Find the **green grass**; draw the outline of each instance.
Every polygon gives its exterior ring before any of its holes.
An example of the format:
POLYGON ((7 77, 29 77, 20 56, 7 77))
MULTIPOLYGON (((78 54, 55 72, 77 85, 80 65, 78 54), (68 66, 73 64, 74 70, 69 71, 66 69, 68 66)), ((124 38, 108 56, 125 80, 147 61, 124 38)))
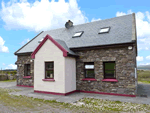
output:
POLYGON ((15 82, 17 80, 15 79, 13 80, 6 80, 0 81, 1 82, 15 82))
POLYGON ((150 82, 150 70, 144 70, 146 71, 142 70, 137 70, 138 80, 138 82, 146 83, 149 84, 150 82))
POLYGON ((84 98, 78 101, 77 103, 79 102, 83 102, 86 104, 84 105, 72 104, 60 102, 58 102, 55 100, 47 100, 30 97, 22 96, 17 96, 7 94, 10 92, 15 92, 19 90, 8 89, 4 89, 0 88, 0 103, 6 106, 12 107, 17 109, 17 111, 24 111, 29 110, 33 111, 36 110, 37 112, 37 107, 40 107, 40 111, 42 109, 48 109, 52 108, 59 109, 68 109, 68 110, 73 112, 76 113, 76 112, 81 113, 85 112, 84 113, 88 112, 92 113, 107 112, 135 112, 140 111, 147 112, 149 109, 150 111, 150 105, 140 104, 135 104, 127 102, 128 103, 117 101, 113 101, 98 99, 88 98, 84 98), (46 106, 47 106, 47 108, 43 108, 46 106))

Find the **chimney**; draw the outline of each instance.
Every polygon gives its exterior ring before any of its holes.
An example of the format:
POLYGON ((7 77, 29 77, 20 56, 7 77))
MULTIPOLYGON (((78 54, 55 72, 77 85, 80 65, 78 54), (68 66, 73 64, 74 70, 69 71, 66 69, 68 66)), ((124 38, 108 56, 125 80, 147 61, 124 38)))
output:
POLYGON ((66 21, 65 27, 68 28, 69 28, 73 26, 73 22, 69 20, 68 21, 67 23, 66 21))

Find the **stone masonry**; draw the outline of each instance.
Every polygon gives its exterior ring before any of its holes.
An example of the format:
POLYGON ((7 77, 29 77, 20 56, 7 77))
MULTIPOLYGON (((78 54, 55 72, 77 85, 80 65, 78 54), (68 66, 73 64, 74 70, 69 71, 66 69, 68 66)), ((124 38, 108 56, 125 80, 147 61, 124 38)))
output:
POLYGON ((30 62, 31 58, 31 55, 27 55, 21 56, 23 55, 18 55, 17 62, 16 61, 17 65, 17 85, 33 86, 34 86, 34 61, 30 62), (24 64, 30 64, 30 74, 31 72, 30 76, 31 74, 31 78, 23 78, 24 74, 24 64), (21 64, 21 66, 18 65, 21 64))
POLYGON ((136 82, 135 76, 136 58, 136 50, 135 46, 131 46, 134 48, 130 50, 129 51, 128 46, 124 47, 114 48, 107 48, 95 50, 87 50, 76 52, 80 57, 76 60, 77 70, 76 80, 77 84, 77 90, 92 91, 109 93, 128 94, 132 95, 136 95, 136 89, 135 80, 136 82), (115 61, 116 65, 116 70, 115 75, 116 73, 116 79, 119 81, 117 82, 110 82, 102 81, 104 76, 103 67, 103 62, 105 61, 115 61), (91 82, 86 81, 82 81, 82 80, 84 77, 84 62, 94 62, 95 79, 97 79, 97 81, 89 81, 91 82))
MULTIPOLYGON (((137 81, 135 78, 136 57, 136 49, 135 45, 132 45, 133 48, 130 50, 129 51, 128 46, 124 47, 114 48, 109 48, 90 50, 76 51, 74 52, 80 56, 80 57, 76 59, 76 66, 77 66, 76 70, 76 74, 77 90, 92 91, 101 92, 110 93, 127 94, 136 95, 136 87, 135 82, 137 81), (116 65, 116 70, 115 75, 116 73, 116 79, 119 81, 117 82, 112 82, 100 81, 103 80, 103 62, 105 61, 115 61, 116 65), (84 62, 94 62, 95 79, 97 79, 97 81, 82 81, 82 80, 84 77, 84 62)), ((17 80, 17 85, 21 85, 32 86, 34 85, 34 61, 32 62, 30 62, 31 58, 31 55, 23 55, 25 56, 18 55, 17 66, 18 70, 17 75, 18 73, 17 80), (31 78, 23 78, 24 74, 24 64, 31 64, 31 78), (18 65, 21 64, 21 66, 18 65)))

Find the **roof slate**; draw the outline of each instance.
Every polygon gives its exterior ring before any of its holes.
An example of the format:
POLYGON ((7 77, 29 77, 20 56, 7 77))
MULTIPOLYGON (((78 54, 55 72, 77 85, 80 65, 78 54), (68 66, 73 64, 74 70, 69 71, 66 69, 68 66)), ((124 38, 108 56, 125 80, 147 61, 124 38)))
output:
POLYGON ((15 53, 20 53, 33 52, 39 44, 38 41, 40 40, 48 34, 54 39, 68 51, 72 54, 76 54, 74 52, 69 49, 70 48, 75 48, 91 46, 107 45, 111 44, 115 44, 132 42, 133 40, 132 41, 133 14, 129 14, 129 15, 122 16, 109 19, 101 20, 93 22, 85 23, 86 24, 73 25, 75 26, 68 28, 70 29, 64 28, 66 27, 43 32, 38 36, 21 49, 17 52, 15 53), (109 33, 98 34, 98 33, 101 27, 102 28, 105 27, 110 27, 110 29, 109 33), (77 32, 80 31, 84 31, 84 32, 81 37, 72 38, 72 37, 76 31, 77 32))

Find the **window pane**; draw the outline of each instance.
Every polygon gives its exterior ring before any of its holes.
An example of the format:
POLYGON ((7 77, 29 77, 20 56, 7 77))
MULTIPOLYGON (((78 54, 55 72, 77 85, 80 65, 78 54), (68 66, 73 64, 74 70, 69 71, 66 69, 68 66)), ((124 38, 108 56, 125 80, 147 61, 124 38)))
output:
POLYGON ((86 77, 89 78, 94 78, 94 70, 86 70, 86 77))
POLYGON ((94 69, 94 65, 85 65, 85 69, 94 69))
POLYGON ((27 76, 30 76, 30 71, 28 69, 27 76))
POLYGON ((79 33, 75 33, 74 36, 75 37, 76 36, 80 36, 82 32, 77 32, 79 33))
POLYGON ((104 33, 109 31, 109 27, 105 28, 101 28, 100 30, 100 33, 104 33))
POLYGON ((105 74, 114 74, 116 72, 113 70, 105 70, 105 74))
POLYGON ((30 70, 30 65, 27 65, 27 69, 30 70))
POLYGON ((108 69, 113 69, 114 71, 115 67, 115 63, 105 63, 105 67, 106 71, 108 69))
POLYGON ((53 63, 47 63, 46 67, 49 69, 52 69, 53 67, 53 63))
POLYGON ((53 78, 53 71, 46 71, 46 78, 53 78))

